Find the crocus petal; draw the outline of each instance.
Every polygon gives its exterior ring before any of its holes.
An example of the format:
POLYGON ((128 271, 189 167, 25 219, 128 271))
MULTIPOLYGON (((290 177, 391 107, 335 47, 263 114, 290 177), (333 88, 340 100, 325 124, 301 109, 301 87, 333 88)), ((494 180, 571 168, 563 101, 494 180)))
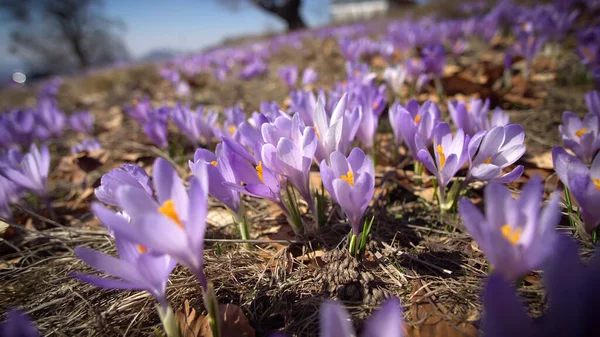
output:
POLYGON ((349 319, 348 313, 341 305, 334 301, 329 300, 322 304, 320 310, 320 337, 346 337, 354 335, 354 331, 349 319))
POLYGON ((484 310, 484 315, 482 325, 487 337, 526 336, 534 336, 534 327, 532 322, 518 298, 516 290, 510 285, 498 273, 494 273, 488 278, 483 296, 484 310))
POLYGON ((523 165, 519 165, 509 172, 493 180, 497 183, 506 184, 514 181, 521 177, 524 172, 524 167, 523 165))
POLYGON ((78 257, 87 264, 96 269, 103 272, 114 276, 120 278, 138 283, 142 283, 143 279, 129 263, 103 253, 84 247, 75 247, 75 252, 78 257))
POLYGON ((128 281, 106 277, 101 277, 93 275, 83 274, 79 273, 75 273, 71 275, 80 280, 94 285, 101 288, 110 289, 136 290, 144 290, 145 288, 143 284, 135 282, 128 281))
POLYGON ((402 307, 398 298, 395 297, 388 300, 369 318, 365 324, 364 330, 362 331, 361 336, 366 337, 378 336, 381 337, 400 337, 404 336, 402 307))

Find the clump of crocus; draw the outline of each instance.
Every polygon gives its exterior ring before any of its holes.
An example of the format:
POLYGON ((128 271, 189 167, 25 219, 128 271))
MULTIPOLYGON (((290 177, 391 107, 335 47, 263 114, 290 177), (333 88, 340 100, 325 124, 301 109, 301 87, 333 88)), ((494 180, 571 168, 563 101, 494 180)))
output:
POLYGON ((40 98, 34 112, 35 119, 37 124, 36 133, 37 138, 43 141, 62 135, 63 129, 65 125, 66 117, 63 111, 59 110, 57 104, 54 100, 47 98, 40 98))
MULTIPOLYGON (((74 277, 102 288, 138 290, 144 290, 150 293, 159 303, 158 310, 169 336, 177 336, 169 333, 171 329, 178 329, 175 320, 165 321, 166 317, 174 315, 169 306, 166 295, 166 283, 177 262, 166 254, 149 251, 146 247, 125 239, 118 231, 115 235, 115 245, 119 254, 118 258, 84 247, 76 247, 75 252, 80 259, 90 266, 112 276, 106 277, 75 273, 74 277)), ((93 204, 92 209, 101 222, 110 228, 131 226, 126 218, 98 204, 93 204)))
POLYGON ((534 269, 540 268, 553 250, 556 236, 555 228, 560 220, 559 194, 553 194, 547 206, 541 209, 541 204, 543 196, 543 182, 539 176, 534 176, 524 187, 518 199, 513 198, 510 191, 505 186, 495 183, 490 183, 484 190, 485 214, 481 213, 468 199, 464 198, 460 201, 459 212, 467 230, 485 254, 494 271, 500 273, 508 282, 514 282, 534 269))
POLYGON ((360 237, 364 229, 361 221, 368 206, 373 197, 375 182, 374 168, 372 160, 359 148, 354 148, 346 159, 343 153, 336 151, 330 154, 330 167, 324 159, 320 165, 321 178, 326 189, 335 201, 339 204, 346 215, 352 228, 349 250, 352 256, 364 248, 367 233, 360 237))
MULTIPOLYGON (((130 223, 125 223, 121 221, 111 212, 99 214, 101 218, 108 217, 103 222, 112 232, 116 238, 120 238, 135 244, 137 248, 151 255, 166 255, 185 266, 196 276, 202 287, 205 306, 208 310, 213 334, 219 337, 216 299, 212 287, 206 279, 204 271, 203 253, 207 211, 207 203, 209 184, 205 165, 198 165, 195 169, 196 176, 190 177, 190 187, 188 191, 173 167, 165 159, 157 158, 153 167, 153 183, 157 198, 154 198, 143 189, 136 186, 126 185, 117 188, 116 199, 118 206, 130 218, 130 223)), ((119 272, 122 279, 124 271, 114 269, 103 270, 119 272)), ((170 323, 165 325, 167 329, 170 323)))
POLYGON ((579 206, 581 215, 584 221, 586 232, 591 233, 600 223, 600 154, 596 155, 589 169, 580 159, 569 154, 561 147, 554 147, 552 153, 554 168, 562 182, 569 189, 564 193, 572 193, 579 206))
POLYGON ((305 126, 297 113, 291 118, 283 116, 276 118, 273 123, 264 123, 262 126, 262 133, 265 143, 262 147, 262 155, 263 165, 273 172, 286 178, 289 183, 298 191, 314 213, 314 206, 311 194, 309 174, 311 165, 317 148, 317 136, 313 127, 305 126))
POLYGON ((590 163, 595 154, 600 148, 599 123, 599 116, 592 112, 588 113, 582 121, 579 117, 570 111, 564 111, 562 118, 563 124, 558 127, 565 147, 571 150, 582 160, 586 163, 590 163))
POLYGON ((296 66, 292 65, 287 65, 279 69, 278 73, 280 77, 283 81, 288 87, 291 90, 295 89, 296 87, 298 76, 298 69, 296 66))
POLYGON ((317 162, 328 159, 330 154, 334 151, 339 151, 346 154, 355 136, 359 126, 359 121, 361 118, 359 108, 352 111, 347 110, 347 97, 345 94, 338 102, 330 116, 325 109, 325 104, 323 96, 319 97, 317 105, 314 112, 314 127, 317 137, 317 149, 315 155, 317 162))
POLYGON ((50 166, 50 154, 48 148, 43 144, 39 149, 33 143, 30 148, 30 152, 24 155, 17 166, 11 165, 0 165, 0 174, 25 189, 33 193, 44 200, 48 198, 47 183, 50 166))
POLYGON ((472 136, 478 132, 484 130, 488 130, 496 126, 506 126, 509 122, 509 116, 503 113, 503 112, 499 107, 494 110, 490 119, 488 119, 489 109, 489 98, 484 101, 478 99, 471 99, 469 102, 455 101, 448 103, 448 110, 453 122, 457 128, 462 128, 467 135, 472 136))
POLYGON ((431 173, 435 175, 439 191, 438 195, 440 208, 442 212, 448 211, 454 206, 460 184, 455 183, 449 194, 446 193, 446 187, 450 181, 468 159, 468 152, 469 136, 465 135, 462 129, 458 129, 453 138, 451 128, 447 123, 441 122, 434 129, 433 157, 428 148, 417 135, 415 138, 415 142, 418 150, 417 157, 431 173))
POLYGON ((521 165, 516 167, 508 173, 503 174, 503 170, 516 162, 525 153, 526 149, 523 143, 525 135, 522 126, 517 124, 512 124, 505 127, 501 126, 494 127, 488 131, 481 131, 474 135, 470 141, 468 146, 469 160, 469 171, 464 183, 465 185, 474 180, 487 181, 494 181, 500 183, 508 183, 518 179, 522 174, 525 168, 521 165))
POLYGON ((68 120, 70 126, 73 130, 90 135, 92 134, 94 126, 94 115, 88 111, 79 112, 71 115, 68 120))
POLYGON ((249 234, 243 207, 238 190, 230 188, 227 184, 240 185, 240 179, 234 172, 228 158, 224 153, 222 144, 217 145, 216 154, 214 154, 208 150, 200 148, 195 151, 194 160, 189 162, 190 168, 194 175, 201 174, 207 174, 209 183, 209 194, 224 204, 234 217, 234 222, 239 225, 241 237, 243 239, 249 239, 249 234), (205 168, 200 170, 201 166, 205 168))
POLYGON ((93 152, 101 149, 101 144, 96 139, 92 138, 88 138, 75 145, 71 148, 71 153, 75 153, 73 154, 84 152, 93 152))
POLYGON ((210 143, 214 135, 214 127, 217 120, 218 116, 214 111, 209 111, 205 116, 203 106, 199 105, 194 113, 188 106, 179 105, 170 110, 170 117, 179 129, 193 145, 198 145, 202 139, 206 143, 210 143))
POLYGON ((307 67, 304 71, 302 77, 302 83, 305 87, 314 83, 319 79, 319 75, 318 74, 313 68, 307 67))
POLYGON ((397 102, 390 108, 389 115, 390 123, 398 146, 404 140, 413 157, 417 158, 418 149, 415 140, 417 136, 425 146, 429 147, 433 139, 433 133, 435 126, 441 121, 440 112, 436 104, 431 101, 427 101, 421 106, 416 100, 410 99, 404 107, 397 102))
POLYGON ((577 244, 570 238, 561 234, 551 248, 547 263, 543 264, 542 280, 544 284, 548 307, 542 317, 533 320, 528 314, 527 309, 519 298, 515 287, 500 274, 495 273, 491 275, 487 281, 483 295, 484 313, 482 323, 482 328, 485 336, 499 337, 512 336, 555 336, 559 337, 582 336, 597 336, 597 313, 599 309, 600 297, 600 256, 597 252, 587 265, 580 261, 577 244))

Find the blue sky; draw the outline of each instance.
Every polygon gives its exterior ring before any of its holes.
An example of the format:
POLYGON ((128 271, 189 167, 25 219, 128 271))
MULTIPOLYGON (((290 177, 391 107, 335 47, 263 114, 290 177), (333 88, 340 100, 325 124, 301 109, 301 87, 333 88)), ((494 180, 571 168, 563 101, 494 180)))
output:
MULTIPOLYGON (((131 54, 135 57, 140 57, 153 50, 165 48, 183 51, 192 51, 218 43, 226 37, 258 33, 268 31, 282 31, 286 28, 282 21, 248 4, 244 4, 234 11, 219 3, 219 0, 105 0, 104 12, 107 17, 121 20, 126 25, 123 34, 123 38, 131 54)), ((313 26, 327 23, 329 19, 329 0, 303 0, 302 15, 309 26, 313 26)), ((18 59, 9 53, 9 34, 11 26, 5 23, 0 22, 0 67, 18 64, 18 59)))

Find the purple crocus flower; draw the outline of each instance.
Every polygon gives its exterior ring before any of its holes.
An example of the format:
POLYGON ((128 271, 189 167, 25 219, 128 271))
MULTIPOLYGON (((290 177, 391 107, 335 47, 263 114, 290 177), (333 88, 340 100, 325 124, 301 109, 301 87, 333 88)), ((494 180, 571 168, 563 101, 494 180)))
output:
POLYGON ((542 201, 543 191, 543 182, 539 176, 534 176, 523 188, 521 194, 518 199, 513 199, 509 190, 501 184, 491 183, 484 190, 485 216, 468 199, 462 198, 459 207, 459 212, 468 231, 485 254, 496 272, 502 274, 507 281, 514 282, 532 270, 540 267, 552 252, 556 235, 555 228, 560 220, 559 194, 555 193, 551 198, 547 206, 542 210, 540 206, 542 201))
POLYGON ((77 153, 84 152, 93 152, 98 150, 101 149, 101 146, 97 139, 91 138, 89 139, 84 139, 83 141, 76 145, 71 148, 71 152, 75 154, 77 153))
MULTIPOLYGON (((287 215, 287 210, 282 203, 281 198, 280 177, 263 165, 261 154, 262 143, 257 143, 256 147, 249 147, 256 149, 254 155, 250 154, 243 146, 232 139, 224 137, 225 151, 234 174, 244 184, 229 182, 224 182, 224 185, 236 191, 260 198, 265 198, 271 200, 282 208, 287 215)), ((250 126, 246 124, 242 124, 240 130, 241 134, 245 129, 244 125, 250 126)))
POLYGON ((306 67, 304 71, 302 77, 302 84, 305 86, 310 85, 314 83, 318 80, 319 76, 317 72, 313 69, 309 67, 306 67))
POLYGON ((287 65, 279 69, 278 73, 280 77, 290 90, 292 90, 296 88, 298 77, 298 69, 296 66, 292 65, 287 65))
POLYGON ((191 170, 194 175, 199 174, 208 174, 209 188, 209 194, 221 202, 238 217, 241 217, 240 210, 241 205, 239 192, 225 186, 225 183, 231 183, 236 185, 240 185, 240 180, 234 173, 228 158, 223 154, 222 144, 218 144, 216 150, 217 156, 208 150, 200 148, 196 150, 193 161, 189 161, 189 165, 191 170), (199 166, 203 166, 205 169, 199 169, 199 166))
POLYGON ((564 111, 562 118, 563 124, 558 127, 565 147, 571 150, 582 160, 589 164, 596 153, 600 148, 599 125, 599 116, 593 113, 588 113, 582 120, 573 113, 569 111, 564 111))
POLYGON ((165 159, 159 158, 154 162, 153 173, 153 181, 156 192, 157 199, 153 199, 143 189, 127 185, 117 189, 117 199, 119 207, 131 218, 131 224, 125 226, 115 225, 109 221, 105 222, 106 226, 113 231, 115 235, 140 245, 156 253, 163 253, 169 255, 188 268, 197 277, 205 291, 209 288, 203 269, 203 252, 206 223, 208 185, 206 165, 197 165, 196 170, 197 175, 190 178, 190 189, 186 192, 183 183, 172 166, 165 159))
POLYGON ((237 131, 240 124, 246 121, 246 115, 243 109, 238 105, 234 105, 236 106, 230 108, 226 108, 224 111, 226 118, 223 129, 220 133, 220 137, 225 136, 231 137, 235 139, 239 139, 239 135, 237 131))
POLYGON ((43 141, 53 137, 57 137, 61 135, 66 121, 66 117, 64 112, 60 111, 54 101, 50 99, 40 99, 35 110, 35 118, 39 129, 35 131, 38 138, 43 141))
MULTIPOLYGON (((145 247, 123 238, 115 230, 115 243, 119 258, 108 255, 86 247, 76 247, 75 252, 79 258, 87 264, 96 269, 112 276, 108 278, 76 273, 75 277, 85 282, 91 283, 99 287, 104 288, 138 290, 144 290, 153 295, 165 310, 168 306, 166 295, 166 284, 170 274, 176 265, 176 261, 167 255, 150 251, 145 247)), ((117 228, 127 228, 132 226, 127 219, 96 203, 92 207, 94 214, 107 226, 112 229, 117 228)))
POLYGON ((202 128, 201 124, 203 123, 202 118, 203 116, 197 112, 196 113, 192 112, 189 106, 183 106, 179 104, 170 111, 170 115, 172 119, 175 124, 179 129, 193 145, 198 145, 200 141, 202 134, 202 128))
POLYGON ((154 192, 152 188, 151 179, 143 168, 137 165, 131 164, 123 164, 120 168, 112 169, 101 177, 100 186, 97 187, 94 192, 96 197, 101 201, 109 205, 115 206, 119 206, 116 193, 118 188, 122 186, 131 186, 132 188, 136 188, 147 194, 152 198, 154 198, 154 192))
POLYGON ((509 172, 502 175, 503 170, 517 161, 525 153, 526 149, 523 143, 525 135, 522 126, 518 124, 512 124, 507 126, 497 126, 488 131, 481 131, 474 135, 470 141, 468 146, 469 160, 469 172, 465 181, 466 184, 472 180, 489 181, 494 181, 500 183, 508 183, 514 181, 523 174, 524 168, 521 164, 509 172))
POLYGON ((291 111, 299 114, 306 125, 310 126, 314 125, 313 115, 316 108, 317 103, 317 99, 312 91, 307 91, 298 90, 290 92, 291 104, 291 111))
POLYGON ((314 156, 318 162, 329 159, 330 154, 334 151, 338 151, 344 154, 348 151, 349 147, 355 136, 359 126, 360 114, 360 109, 356 109, 351 112, 346 110, 348 96, 344 95, 337 104, 330 117, 326 112, 324 98, 320 95, 314 114, 314 120, 315 126, 313 127, 317 136, 317 150, 314 156))
POLYGON ((358 235, 362 232, 361 223, 360 221, 373 196, 375 182, 374 167, 372 160, 359 148, 354 148, 347 159, 343 153, 336 151, 330 154, 330 167, 324 159, 320 164, 320 168, 323 184, 332 197, 341 207, 347 216, 352 227, 353 234, 358 235))
POLYGON ((33 324, 29 316, 24 313, 17 310, 11 310, 6 314, 6 319, 0 326, 0 336, 7 337, 36 337, 41 336, 33 324))
POLYGON ((569 155, 562 147, 554 147, 552 152, 554 168, 564 185, 567 186, 572 193, 579 206, 582 217, 584 221, 586 232, 592 232, 600 223, 600 208, 598 207, 600 200, 600 155, 596 155, 589 169, 579 158, 569 155))
POLYGON ((39 137, 37 130, 41 128, 41 126, 36 124, 36 119, 34 113, 28 109, 17 109, 0 116, 0 139, 2 139, 1 143, 8 148, 13 148, 21 146, 29 146, 32 142, 34 137, 42 139, 47 139, 51 137, 45 128, 44 131, 41 135, 43 137, 39 137))
POLYGON ((89 112, 86 111, 73 114, 69 117, 69 126, 75 131, 88 134, 92 134, 94 126, 94 115, 89 112))
POLYGON ((600 122, 600 92, 598 91, 591 91, 585 94, 585 101, 588 109, 590 113, 597 115, 600 122))
POLYGON ((423 48, 423 62, 425 66, 426 71, 436 77, 440 78, 443 74, 444 67, 446 63, 446 53, 442 43, 437 44, 430 45, 423 48))
POLYGON ((434 145, 433 143, 434 156, 431 155, 428 148, 418 135, 414 137, 417 150, 418 148, 417 156, 418 160, 422 162, 427 169, 436 176, 440 190, 440 197, 443 198, 444 188, 468 159, 468 150, 469 136, 464 134, 463 129, 458 129, 454 137, 452 137, 452 132, 449 125, 445 122, 441 122, 434 128, 433 135, 434 145))
MULTIPOLYGON (((374 336, 383 337, 404 337, 403 309, 398 298, 392 298, 384 302, 380 308, 372 314, 372 316, 366 321, 361 337, 370 337, 374 336)), ((341 337, 356 336, 347 311, 337 302, 329 300, 322 304, 320 310, 320 337, 341 337)))
POLYGON ((241 79, 248 80, 264 73, 267 71, 267 67, 266 63, 259 58, 257 58, 250 63, 240 72, 239 76, 241 79))
POLYGON ((262 125, 262 133, 265 143, 262 148, 262 154, 263 164, 271 171, 275 173, 286 177, 290 183, 294 186, 309 205, 311 209, 313 204, 311 195, 309 175, 311 164, 317 148, 317 138, 315 130, 311 127, 304 127, 299 115, 297 114, 290 118, 283 116, 279 117, 272 123, 266 123, 262 125))
POLYGON ((30 148, 30 152, 24 155, 18 167, 12 167, 8 165, 0 165, 0 174, 23 188, 29 190, 40 197, 46 197, 47 189, 47 182, 50 165, 50 156, 48 148, 44 145, 41 146, 39 150, 33 143, 30 148))
POLYGON ((389 114, 390 122, 397 144, 401 144, 403 137, 414 158, 417 158, 418 150, 415 140, 415 136, 419 137, 421 141, 426 147, 430 146, 433 139, 433 133, 435 126, 441 121, 441 114, 436 104, 431 101, 426 101, 421 107, 416 100, 412 99, 403 107, 396 102, 390 109, 389 114))
POLYGON ((462 128, 467 135, 472 136, 478 132, 484 130, 488 130, 496 126, 503 126, 509 124, 509 116, 503 113, 500 108, 496 108, 492 114, 491 119, 488 120, 489 106, 489 100, 472 99, 467 103, 460 101, 454 101, 448 104, 449 113, 452 119, 457 128, 462 128))
POLYGON ((126 113, 141 124, 146 124, 149 120, 149 115, 152 108, 148 97, 145 97, 140 100, 134 98, 132 105, 125 108, 126 113))
POLYGON ((167 123, 159 119, 154 119, 149 121, 143 125, 143 130, 153 144, 161 148, 168 148, 167 129, 167 123))
MULTIPOLYGON (((369 85, 365 85, 357 88, 352 92, 350 92, 351 98, 350 96, 351 101, 355 98, 355 102, 361 109, 361 113, 362 117, 357 132, 357 137, 367 148, 372 148, 374 143, 376 133, 379 123, 379 119, 385 108, 387 102, 386 93, 386 86, 382 84, 379 88, 369 85)), ((351 104, 351 107, 356 106, 351 104)))
POLYGON ((589 264, 584 264, 579 260, 578 246, 573 240, 565 235, 558 235, 556 242, 552 248, 552 253, 543 267, 543 280, 549 305, 543 316, 534 320, 528 314, 526 308, 520 299, 514 286, 508 282, 499 273, 493 273, 487 280, 483 296, 484 314, 482 322, 482 326, 485 336, 498 337, 514 336, 521 337, 535 337, 554 336, 558 337, 585 336, 597 336, 597 313, 599 309, 600 298, 598 294, 600 281, 600 255, 596 253, 589 264))
POLYGON ((399 94, 407 78, 407 72, 404 66, 400 65, 394 67, 389 67, 384 70, 383 76, 388 85, 391 87, 394 93, 399 94))
POLYGON ((533 61, 538 52, 542 49, 546 41, 546 39, 540 36, 536 36, 533 32, 525 30, 520 30, 517 34, 517 42, 513 48, 513 53, 522 56, 525 60, 525 69, 524 76, 527 81, 529 79, 529 75, 533 61))

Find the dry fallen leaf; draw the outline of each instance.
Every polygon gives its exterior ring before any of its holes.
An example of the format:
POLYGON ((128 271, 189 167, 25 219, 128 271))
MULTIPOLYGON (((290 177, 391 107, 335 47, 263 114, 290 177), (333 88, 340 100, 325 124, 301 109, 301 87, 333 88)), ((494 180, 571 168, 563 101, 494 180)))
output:
POLYGON ((454 317, 442 304, 437 304, 435 295, 429 295, 423 296, 423 294, 431 294, 431 290, 420 281, 413 282, 413 290, 419 292, 413 294, 409 313, 411 317, 412 322, 417 322, 417 324, 407 326, 408 336, 417 337, 435 337, 439 336, 458 337, 464 337, 477 336, 478 329, 469 322, 449 321, 454 317))
POLYGON ((528 162, 534 165, 538 168, 552 170, 554 170, 554 167, 552 157, 552 153, 551 151, 547 151, 540 154, 534 156, 527 159, 527 163, 528 162))
MULTIPOLYGON (((237 306, 233 304, 221 304, 218 306, 221 322, 220 327, 221 333, 221 337, 255 337, 255 331, 250 325, 248 320, 241 309, 237 306)), ((211 337, 213 336, 207 315, 198 315, 194 309, 190 307, 189 300, 184 300, 184 307, 179 310, 175 313, 176 320, 180 328, 183 337, 211 337)))

